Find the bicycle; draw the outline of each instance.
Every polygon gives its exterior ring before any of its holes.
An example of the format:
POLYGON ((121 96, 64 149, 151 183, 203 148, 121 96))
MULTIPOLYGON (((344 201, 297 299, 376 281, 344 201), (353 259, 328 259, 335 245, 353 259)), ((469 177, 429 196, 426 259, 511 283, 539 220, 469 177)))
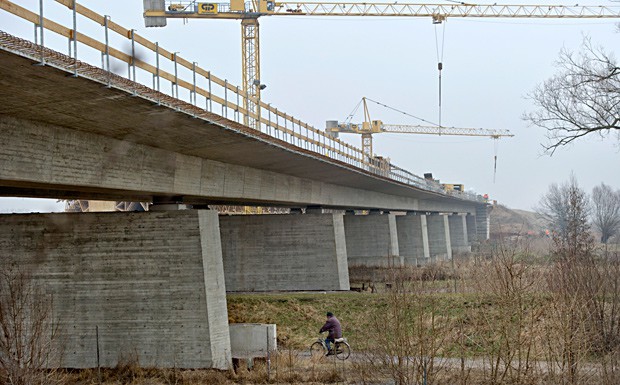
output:
MULTIPOLYGON (((350 357, 351 350, 350 346, 345 338, 337 338, 332 344, 332 350, 337 359, 345 360, 350 357)), ((326 356, 328 352, 327 346, 325 342, 321 337, 310 346, 310 354, 312 359, 319 359, 326 356)))

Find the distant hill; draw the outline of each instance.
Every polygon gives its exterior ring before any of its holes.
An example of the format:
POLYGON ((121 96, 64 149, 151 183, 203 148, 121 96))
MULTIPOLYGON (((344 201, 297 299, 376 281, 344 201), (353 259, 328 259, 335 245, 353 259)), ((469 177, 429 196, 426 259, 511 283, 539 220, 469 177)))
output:
POLYGON ((534 212, 509 208, 499 204, 495 204, 490 214, 490 231, 492 236, 507 235, 539 235, 543 233, 546 227, 545 222, 538 214, 534 212))

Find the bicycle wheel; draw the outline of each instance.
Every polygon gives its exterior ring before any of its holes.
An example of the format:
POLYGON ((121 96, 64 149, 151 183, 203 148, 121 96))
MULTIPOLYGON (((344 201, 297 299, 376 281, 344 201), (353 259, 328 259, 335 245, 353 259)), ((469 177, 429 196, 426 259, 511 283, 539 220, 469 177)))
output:
POLYGON ((317 341, 312 344, 310 348, 310 353, 311 359, 315 359, 313 360, 319 359, 325 356, 326 352, 324 345, 321 342, 317 341))
POLYGON ((336 357, 341 360, 346 360, 350 355, 350 347, 348 343, 346 342, 336 343, 335 349, 336 353, 336 357))

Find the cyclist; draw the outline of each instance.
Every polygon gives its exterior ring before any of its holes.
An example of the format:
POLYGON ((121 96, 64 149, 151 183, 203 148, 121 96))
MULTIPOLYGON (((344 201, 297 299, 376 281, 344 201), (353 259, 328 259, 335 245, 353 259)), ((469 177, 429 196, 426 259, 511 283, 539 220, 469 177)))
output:
POLYGON ((328 335, 325 341, 328 351, 327 355, 332 355, 336 352, 332 351, 330 343, 335 342, 335 339, 342 338, 342 331, 340 323, 338 319, 334 316, 332 312, 327 312, 326 314, 327 318, 326 322, 320 330, 319 333, 324 333, 322 332, 328 331, 328 335))

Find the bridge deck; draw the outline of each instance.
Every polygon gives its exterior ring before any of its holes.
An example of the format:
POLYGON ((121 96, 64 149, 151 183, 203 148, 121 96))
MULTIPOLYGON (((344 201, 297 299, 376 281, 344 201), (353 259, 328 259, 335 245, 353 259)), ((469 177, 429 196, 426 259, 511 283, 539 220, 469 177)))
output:
MULTIPOLYGON (((142 90, 154 91, 123 78, 115 77, 115 81, 121 80, 128 88, 135 87, 138 91, 136 96, 122 89, 105 87, 107 72, 80 62, 80 68, 87 68, 91 78, 82 77, 74 78, 66 70, 48 65, 39 67, 34 60, 18 55, 12 47, 11 52, 0 49, 0 85, 3 89, 0 115, 4 115, 57 125, 68 128, 208 159, 270 171, 344 186, 421 199, 456 199, 400 183, 304 149, 292 145, 232 121, 187 104, 184 108, 195 109, 200 118, 155 103, 142 94, 142 90)), ((48 57, 68 62, 72 59, 51 51, 48 57)), ((167 95, 161 94, 156 97, 173 99, 167 95)))

